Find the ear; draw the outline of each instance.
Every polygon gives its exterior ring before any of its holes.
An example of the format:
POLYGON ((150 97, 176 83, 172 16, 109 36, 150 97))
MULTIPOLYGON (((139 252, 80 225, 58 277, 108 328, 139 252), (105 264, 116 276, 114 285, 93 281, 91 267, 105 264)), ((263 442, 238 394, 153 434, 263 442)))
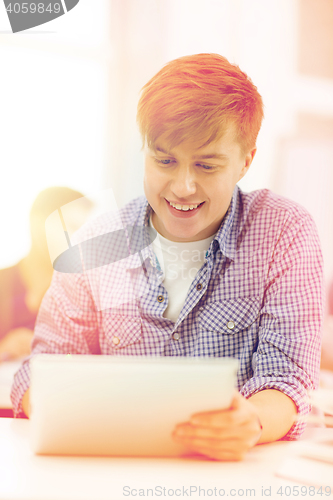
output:
POLYGON ((242 169, 239 175, 238 181, 244 177, 248 170, 252 162, 254 157, 257 150, 257 148, 255 147, 251 150, 245 155, 244 162, 242 169))

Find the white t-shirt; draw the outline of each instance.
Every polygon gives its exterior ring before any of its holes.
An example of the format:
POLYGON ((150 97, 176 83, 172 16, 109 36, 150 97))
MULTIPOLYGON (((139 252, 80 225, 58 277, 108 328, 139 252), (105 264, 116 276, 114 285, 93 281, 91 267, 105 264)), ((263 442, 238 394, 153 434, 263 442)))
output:
MULTIPOLYGON (((169 299, 167 308, 164 312, 164 317, 176 322, 180 312, 185 302, 186 297, 191 284, 195 276, 204 263, 206 253, 215 234, 206 239, 192 242, 175 242, 167 239, 158 233, 153 243, 153 249, 163 273, 163 284, 167 291, 169 299)), ((154 228, 151 218, 150 219, 150 225, 154 228)))

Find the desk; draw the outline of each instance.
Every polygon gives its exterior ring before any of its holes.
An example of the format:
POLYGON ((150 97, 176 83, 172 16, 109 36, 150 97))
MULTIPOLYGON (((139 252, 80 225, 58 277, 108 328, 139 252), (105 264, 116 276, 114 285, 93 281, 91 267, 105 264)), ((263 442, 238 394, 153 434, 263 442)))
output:
MULTIPOLYGON (((258 446, 251 450, 243 462, 219 462, 200 460, 133 458, 34 456, 29 447, 29 420, 4 419, 0 419, 0 500, 113 500, 134 499, 135 488, 138 498, 172 498, 166 491, 179 489, 173 498, 220 498, 219 490, 225 489, 225 498, 249 498, 251 494, 246 495, 244 490, 254 488, 256 498, 266 498, 261 489, 271 488, 270 500, 285 500, 287 496, 281 496, 276 493, 279 487, 294 486, 298 484, 275 476, 274 473, 286 457, 293 453, 299 443, 289 442, 281 442, 258 446), (205 489, 207 496, 199 495, 199 491, 190 493, 190 486, 205 489), (147 488, 161 487, 161 494, 152 496, 151 491, 147 493, 147 488), (143 489, 146 496, 139 496, 139 489, 143 489), (184 486, 188 494, 180 495, 184 486), (234 495, 232 489, 241 491, 234 495), (123 495, 131 490, 133 494, 123 495), (130 487, 126 490, 122 490, 126 486, 130 487)), ((298 497, 318 500, 329 497, 308 495, 298 497)), ((328 437, 333 438, 333 429, 320 429, 320 431, 331 431, 328 437)))

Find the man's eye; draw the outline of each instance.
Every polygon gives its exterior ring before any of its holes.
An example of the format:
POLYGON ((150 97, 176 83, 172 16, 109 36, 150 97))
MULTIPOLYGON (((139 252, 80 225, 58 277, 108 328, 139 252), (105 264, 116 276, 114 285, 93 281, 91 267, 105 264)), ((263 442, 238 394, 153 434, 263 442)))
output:
POLYGON ((155 161, 159 164, 164 165, 168 165, 173 161, 170 159, 161 159, 155 158, 155 161))
POLYGON ((204 170, 213 170, 214 168, 215 167, 203 164, 196 164, 199 166, 204 170))

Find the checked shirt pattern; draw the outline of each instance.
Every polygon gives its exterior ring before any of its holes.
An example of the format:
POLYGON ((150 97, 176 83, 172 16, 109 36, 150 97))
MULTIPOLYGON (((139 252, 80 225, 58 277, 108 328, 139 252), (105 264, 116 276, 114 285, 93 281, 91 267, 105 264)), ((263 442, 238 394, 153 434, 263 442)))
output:
MULTIPOLYGON (((38 317, 32 347, 32 356, 38 353, 80 354, 235 357, 239 360, 238 389, 247 398, 263 389, 278 389, 294 400, 300 414, 306 415, 309 409, 306 399, 307 391, 318 386, 320 355, 320 334, 323 310, 323 262, 317 232, 312 218, 302 207, 267 190, 244 193, 236 186, 229 208, 207 253, 205 262, 194 278, 176 324, 162 315, 168 304, 168 294, 163 285, 163 277, 149 241, 139 243, 136 238, 148 238, 148 231, 133 231, 133 227, 148 227, 151 208, 144 197, 136 199, 119 211, 118 216, 107 214, 77 233, 77 242, 126 228, 126 242, 135 249, 142 248, 124 260, 75 274, 54 272, 52 283, 43 300, 38 317)), ((22 410, 21 401, 30 381, 29 361, 28 357, 15 377, 11 396, 16 417, 22 410)), ((97 249, 91 251, 100 253, 102 263, 106 262, 110 244, 107 239, 102 239, 97 249)), ((296 422, 284 439, 297 439, 304 428, 304 423, 296 422)), ((96 255, 91 255, 91 261, 97 262, 96 255)))

